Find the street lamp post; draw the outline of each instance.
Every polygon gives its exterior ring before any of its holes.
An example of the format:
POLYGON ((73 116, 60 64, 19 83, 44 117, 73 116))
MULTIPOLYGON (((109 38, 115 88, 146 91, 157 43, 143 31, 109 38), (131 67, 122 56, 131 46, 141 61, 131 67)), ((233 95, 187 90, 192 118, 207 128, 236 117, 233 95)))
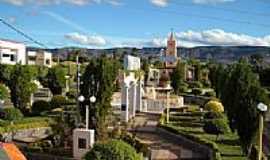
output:
POLYGON ((263 113, 267 111, 268 106, 262 103, 260 103, 257 105, 257 109, 260 111, 259 118, 259 130, 258 143, 259 147, 258 160, 261 160, 262 159, 262 155, 263 151, 262 150, 263 146, 262 142, 263 132, 263 124, 264 122, 263 113))
MULTIPOLYGON (((86 129, 89 129, 89 107, 90 106, 86 105, 86 129)), ((89 100, 90 100, 90 103, 94 104, 96 101, 96 97, 95 96, 91 96, 89 100)))
MULTIPOLYGON (((86 118, 85 122, 86 126, 86 130, 90 129, 89 128, 89 105, 86 105, 86 118)), ((91 96, 89 99, 91 105, 92 104, 96 102, 96 97, 95 96, 91 96)), ((85 100, 85 98, 82 94, 80 97, 79 95, 78 101, 80 102, 84 102, 85 100)))

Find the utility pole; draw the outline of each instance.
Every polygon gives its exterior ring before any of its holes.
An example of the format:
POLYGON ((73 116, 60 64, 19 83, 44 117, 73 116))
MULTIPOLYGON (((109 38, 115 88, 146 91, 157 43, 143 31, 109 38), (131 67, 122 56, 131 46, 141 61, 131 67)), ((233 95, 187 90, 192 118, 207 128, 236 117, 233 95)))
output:
POLYGON ((80 70, 79 57, 79 53, 78 55, 77 53, 76 58, 77 74, 77 98, 76 100, 77 104, 76 109, 77 107, 76 115, 77 119, 76 117, 77 124, 76 122, 77 127, 79 125, 81 121, 80 110, 80 103, 78 97, 79 99, 80 93, 80 82, 81 84, 80 79, 80 75, 81 77, 80 70))

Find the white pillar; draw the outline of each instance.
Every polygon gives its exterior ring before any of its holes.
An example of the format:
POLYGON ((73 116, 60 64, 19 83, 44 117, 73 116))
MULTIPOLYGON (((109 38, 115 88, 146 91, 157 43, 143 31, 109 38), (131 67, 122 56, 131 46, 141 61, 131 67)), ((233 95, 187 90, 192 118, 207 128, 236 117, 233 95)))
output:
POLYGON ((125 87, 125 100, 126 98, 125 103, 126 106, 125 111, 125 121, 128 122, 129 120, 129 92, 128 94, 129 90, 129 86, 127 84, 125 87))
POLYGON ((133 117, 137 116, 136 115, 136 110, 137 106, 136 108, 137 102, 137 85, 134 81, 133 88, 134 88, 133 91, 133 117))
POLYGON ((86 130, 90 129, 89 128, 89 107, 90 106, 86 105, 86 130))
POLYGON ((142 83, 140 79, 138 82, 138 92, 136 93, 138 93, 137 97, 138 99, 138 103, 139 107, 138 107, 140 112, 142 112, 143 111, 142 106, 142 83))

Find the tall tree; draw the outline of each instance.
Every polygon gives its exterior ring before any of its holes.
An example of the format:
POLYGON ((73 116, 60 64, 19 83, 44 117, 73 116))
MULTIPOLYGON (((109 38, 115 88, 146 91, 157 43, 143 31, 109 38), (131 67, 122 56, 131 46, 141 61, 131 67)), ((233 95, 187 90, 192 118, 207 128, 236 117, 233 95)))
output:
POLYGON ((223 103, 231 125, 235 129, 236 129, 239 136, 243 151, 247 154, 250 150, 252 144, 257 132, 258 124, 258 112, 256 107, 259 102, 263 102, 267 104, 268 100, 265 90, 261 88, 258 78, 257 74, 253 73, 250 65, 245 61, 241 61, 226 69, 229 70, 226 75, 227 75, 225 81, 218 83, 223 83, 223 89, 221 95, 222 104, 223 103))
MULTIPOLYGON (((95 129, 97 133, 98 139, 103 139, 107 137, 107 118, 111 110, 111 104, 110 104, 114 89, 116 88, 115 82, 118 71, 119 65, 114 65, 117 63, 115 60, 107 58, 103 56, 99 58, 91 60, 84 73, 82 77, 83 84, 81 86, 81 94, 87 99, 82 106, 88 105, 90 104, 89 99, 92 95, 96 97, 96 103, 90 106, 90 127, 95 129)), ((84 116, 85 110, 83 106, 81 110, 82 116, 84 116)))
POLYGON ((32 67, 28 66, 23 66, 19 64, 17 64, 14 68, 11 73, 10 80, 8 81, 8 85, 11 92, 11 102, 12 100, 14 106, 19 109, 25 114, 29 112, 29 108, 30 104, 29 105, 31 93, 32 94, 35 91, 37 87, 35 83, 32 81, 34 80, 36 75, 36 71, 34 71, 32 67))
POLYGON ((181 92, 181 89, 184 83, 185 79, 185 63, 180 63, 182 62, 178 61, 177 65, 171 76, 171 84, 173 88, 175 93, 178 94, 182 93, 181 92))
POLYGON ((65 77, 67 73, 66 69, 61 66, 56 66, 54 67, 49 69, 48 73, 46 77, 46 80, 48 88, 49 88, 54 95, 58 95, 62 93, 62 88, 66 87, 65 86, 65 77))

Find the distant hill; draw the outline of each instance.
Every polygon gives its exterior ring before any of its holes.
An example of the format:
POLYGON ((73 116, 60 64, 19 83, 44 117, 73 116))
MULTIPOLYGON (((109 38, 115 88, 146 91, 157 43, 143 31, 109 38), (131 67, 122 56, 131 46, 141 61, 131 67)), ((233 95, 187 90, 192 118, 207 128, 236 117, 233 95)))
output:
MULTIPOLYGON (((249 46, 200 46, 202 47, 186 48, 182 47, 178 48, 178 56, 185 58, 196 58, 201 60, 212 59, 222 62, 226 63, 231 62, 240 58, 241 57, 249 56, 255 54, 260 54, 264 57, 267 62, 270 62, 270 47, 263 47, 257 46, 259 47, 249 46)), ((144 48, 140 49, 128 48, 122 48, 100 49, 91 49, 72 47, 66 47, 68 48, 45 49, 46 50, 52 52, 55 56, 59 56, 61 59, 65 59, 72 51, 80 49, 82 54, 89 57, 92 56, 98 56, 104 53, 107 54, 116 54, 118 55, 134 53, 135 52, 142 57, 156 57, 160 55, 161 50, 166 48, 144 48)), ((31 48, 31 47, 27 50, 38 50, 38 48, 31 48)))

